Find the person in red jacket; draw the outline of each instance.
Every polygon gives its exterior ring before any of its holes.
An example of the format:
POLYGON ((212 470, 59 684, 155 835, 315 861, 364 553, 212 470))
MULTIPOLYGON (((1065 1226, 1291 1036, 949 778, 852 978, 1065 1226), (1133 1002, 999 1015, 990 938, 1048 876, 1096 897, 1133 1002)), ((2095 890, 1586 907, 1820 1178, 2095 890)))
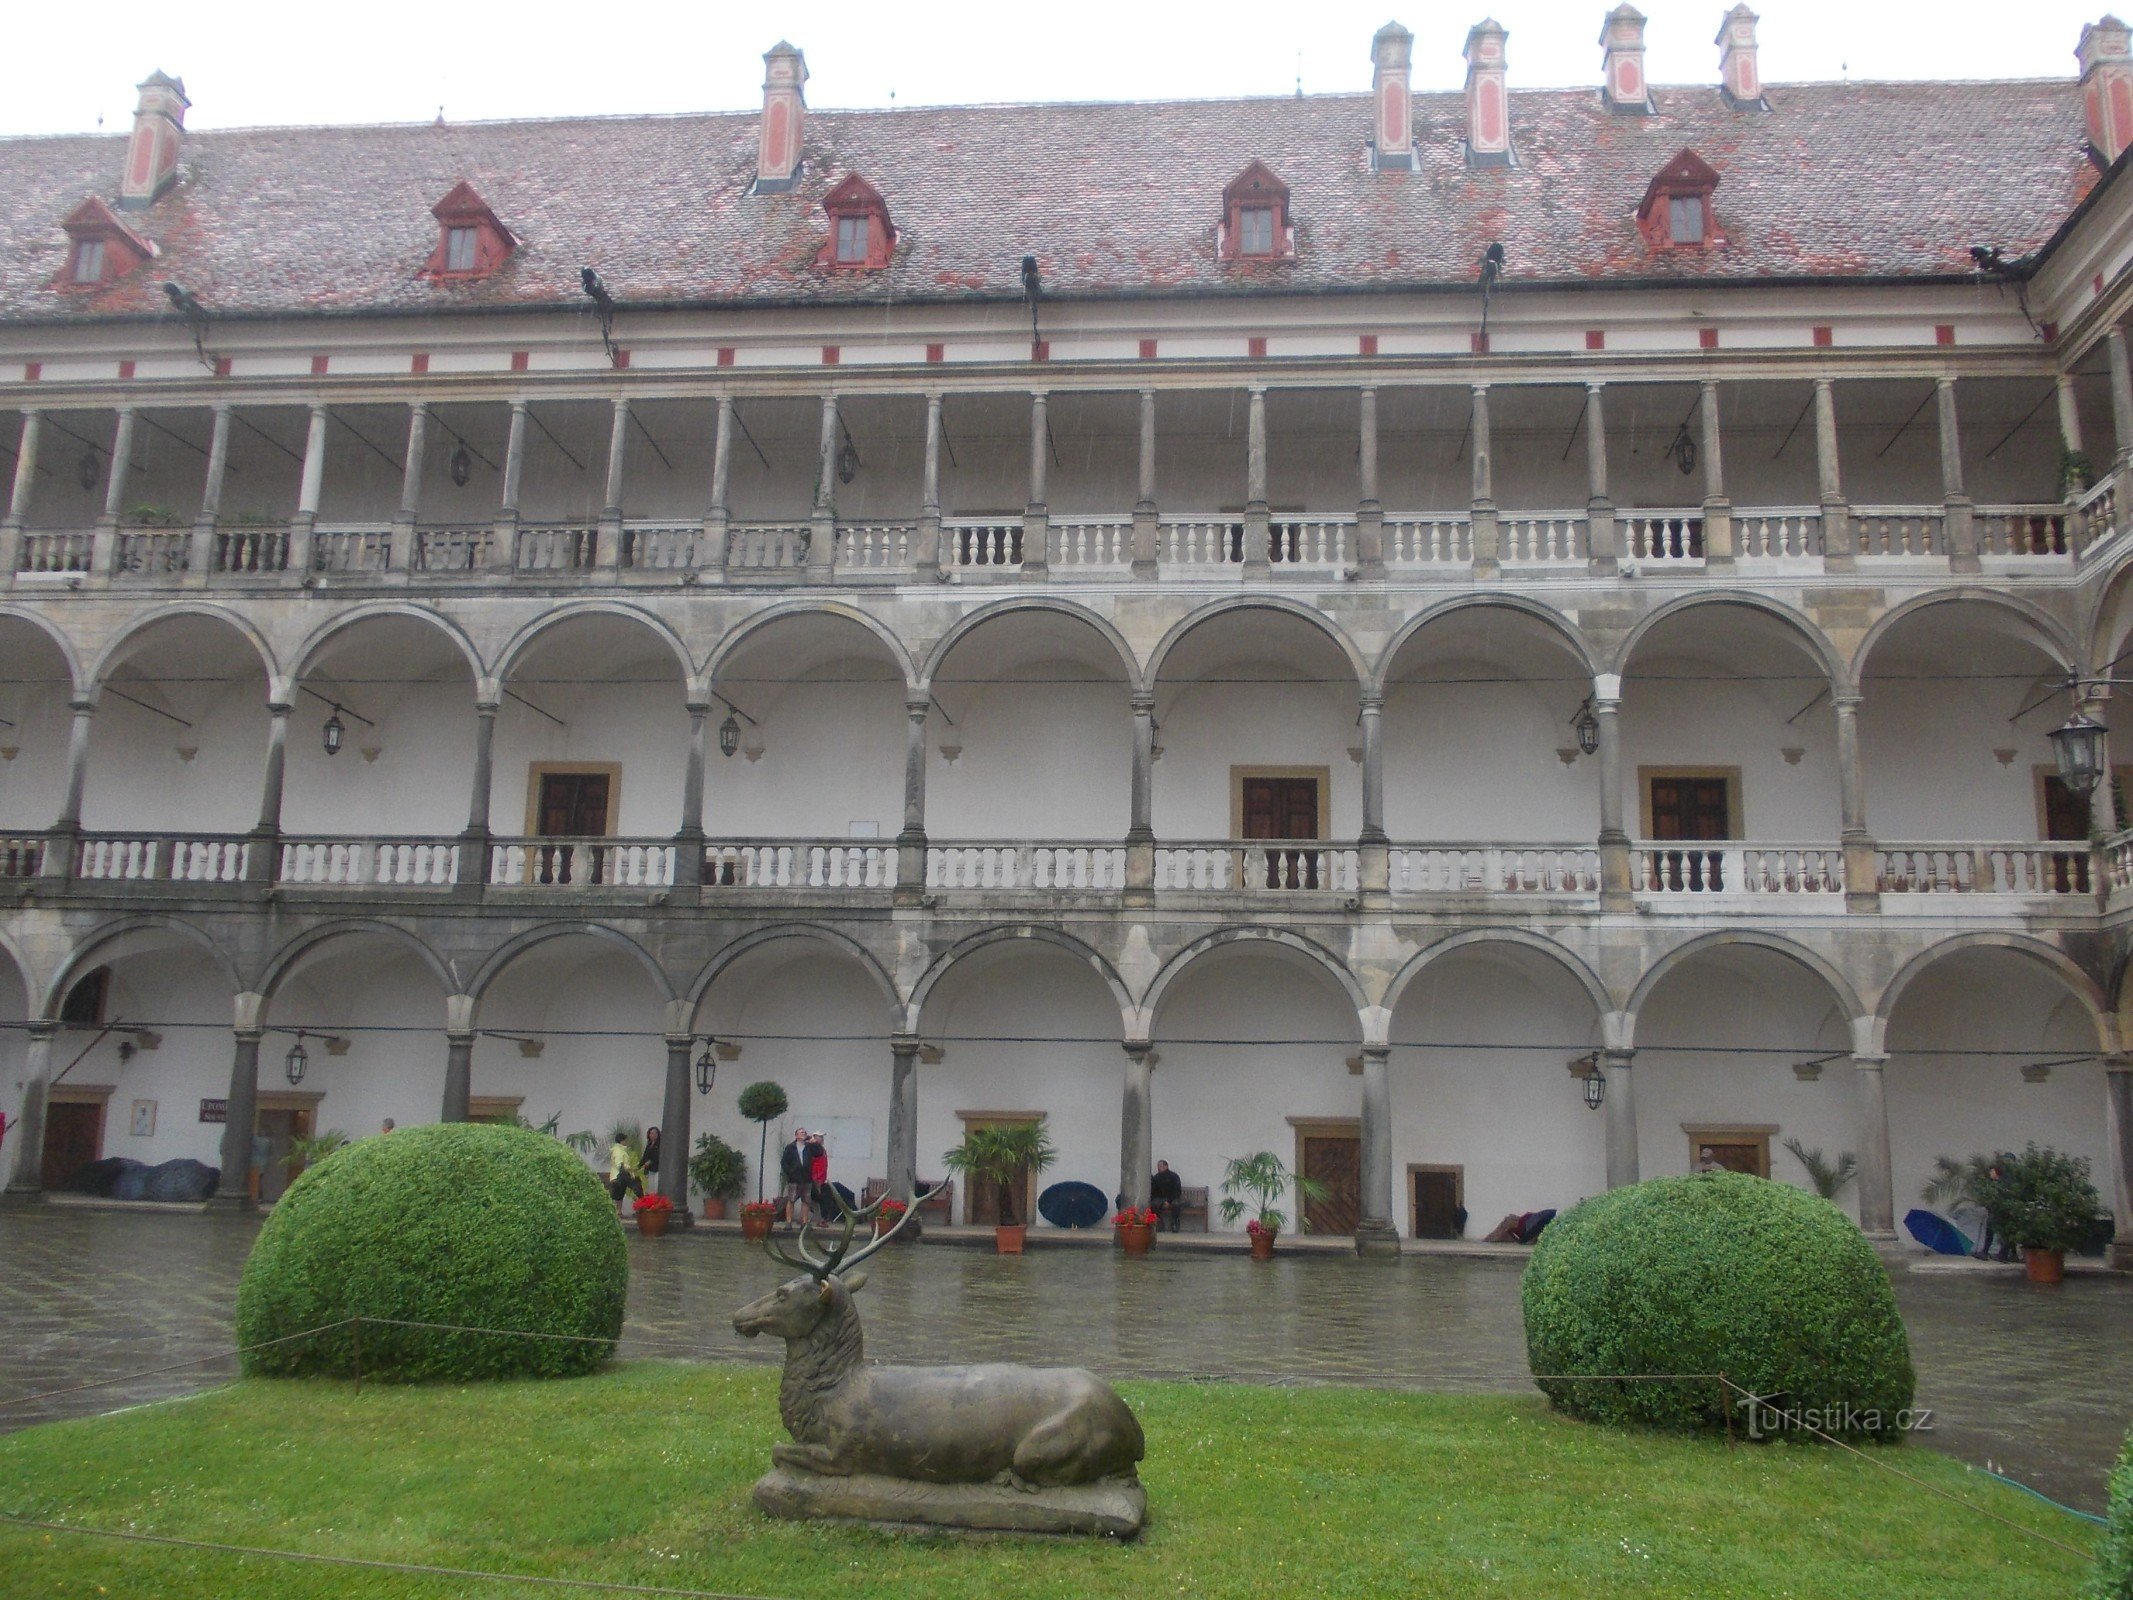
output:
POLYGON ((822 1133, 812 1133, 804 1150, 810 1186, 810 1201, 817 1217, 825 1222, 829 1220, 835 1208, 829 1185, 829 1160, 822 1133))

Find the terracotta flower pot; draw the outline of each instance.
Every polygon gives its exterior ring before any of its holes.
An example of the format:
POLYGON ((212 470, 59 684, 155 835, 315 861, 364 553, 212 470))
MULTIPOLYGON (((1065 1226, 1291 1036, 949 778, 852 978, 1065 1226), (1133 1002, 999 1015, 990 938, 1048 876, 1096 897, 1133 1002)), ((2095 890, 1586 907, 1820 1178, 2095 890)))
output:
POLYGON ((773 1215, 769 1213, 755 1213, 743 1212, 741 1219, 744 1239, 748 1241, 760 1241, 768 1239, 771 1233, 774 1221, 773 1215))
POLYGON ((996 1251, 1000 1254, 1023 1254, 1027 1229, 1026 1225, 1000 1225, 996 1229, 996 1251))
POLYGON ((670 1214, 663 1210, 642 1210, 635 1213, 635 1219, 642 1236, 655 1238, 662 1236, 667 1229, 670 1214))
POLYGON ((1146 1256, 1153 1245, 1155 1229, 1150 1225, 1126 1223, 1118 1225, 1116 1232, 1126 1255, 1130 1257, 1146 1256))
POLYGON ((1267 1232, 1256 1232, 1249 1235, 1251 1256, 1255 1260, 1263 1261, 1272 1259, 1274 1253, 1275 1235, 1267 1232))
POLYGON ((902 1219, 900 1215, 896 1217, 890 1217, 886 1215, 877 1214, 874 1220, 874 1233, 878 1237, 888 1234, 895 1229, 902 1219))
POLYGON ((2023 1253, 2027 1278, 2034 1283, 2057 1284, 2064 1280, 2064 1251, 2031 1247, 2024 1247, 2023 1253))
POLYGON ((706 1220, 724 1220, 727 1213, 727 1200, 721 1197, 706 1197, 703 1201, 703 1215, 706 1220))

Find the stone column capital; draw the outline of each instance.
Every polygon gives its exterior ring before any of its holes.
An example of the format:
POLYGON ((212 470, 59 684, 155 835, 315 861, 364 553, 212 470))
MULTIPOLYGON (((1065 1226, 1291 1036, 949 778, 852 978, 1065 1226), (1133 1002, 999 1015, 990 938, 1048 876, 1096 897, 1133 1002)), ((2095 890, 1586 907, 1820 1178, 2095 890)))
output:
POLYGON ((1136 714, 1153 714, 1156 702, 1155 690, 1145 688, 1132 691, 1129 696, 1130 709, 1136 714))
POLYGON ((60 1030, 62 1025, 55 1020, 45 1019, 33 1019, 24 1024, 29 1040, 50 1042, 60 1030))
POLYGON ((1886 1065, 1889 1056, 1884 1052, 1855 1052, 1850 1057, 1853 1066, 1860 1071, 1880 1072, 1886 1065))
POLYGON ((1839 711, 1855 711, 1863 704, 1864 694, 1857 690, 1833 691, 1832 696, 1833 707, 1839 711))
POLYGON ((2113 1074, 2133 1074, 2133 1055, 2121 1054, 2108 1054, 2102 1057, 2105 1072, 2113 1074))
POLYGON ((930 711, 931 699, 930 693, 915 693, 906 695, 905 704, 906 715, 915 720, 924 720, 930 711))
POLYGON ((233 1037, 238 1044, 256 1047, 262 1042, 267 1029, 261 1026, 233 1028, 233 1037))
POLYGON ((1374 1061, 1381 1064, 1388 1060, 1391 1052, 1391 1045, 1384 1043, 1366 1043, 1360 1046, 1360 1053, 1366 1062, 1374 1061))
POLYGON ((1632 1047, 1602 1047, 1597 1053, 1602 1067, 1629 1070, 1632 1066, 1636 1050, 1632 1047))
POLYGON ((1385 693, 1383 688, 1364 688, 1359 693, 1359 710, 1365 714, 1381 713, 1385 703, 1385 693))

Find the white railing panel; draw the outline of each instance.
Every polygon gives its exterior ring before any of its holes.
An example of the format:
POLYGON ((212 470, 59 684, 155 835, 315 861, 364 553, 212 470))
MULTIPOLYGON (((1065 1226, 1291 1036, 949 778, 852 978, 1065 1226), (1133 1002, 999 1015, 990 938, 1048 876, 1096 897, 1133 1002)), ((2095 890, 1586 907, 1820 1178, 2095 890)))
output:
POLYGON ((1625 509, 1617 512, 1617 525, 1624 559, 1641 563, 1695 565, 1705 560, 1703 515, 1700 509, 1625 509))
POLYGON ((573 523, 522 525, 518 531, 515 565, 519 571, 590 571, 596 560, 598 530, 596 525, 573 523))
POLYGON ((2080 557, 2085 560, 2091 552, 2111 538, 2117 530, 2117 474, 2106 474, 2101 480, 2084 493, 2076 503, 2075 515, 2078 528, 2080 557))
POLYGON ((1876 849, 1877 886, 1888 895, 1949 894, 2003 894, 2042 897, 2077 896, 2091 893, 2090 849, 2086 843, 1934 843, 1886 844, 1876 849))
POLYGON ((1196 517, 1162 517, 1158 526, 1158 563, 1161 570, 1218 570, 1244 562, 1245 523, 1240 519, 1196 517))
POLYGON ((622 534, 621 565, 636 570, 673 570, 693 568, 697 563, 697 548, 704 535, 701 522, 684 523, 625 523, 622 534))
POLYGON ((89 572, 92 566, 94 535, 91 531, 27 531, 22 534, 17 567, 18 572, 60 574, 89 572))
POLYGON ((812 539, 812 527, 804 523, 749 523, 730 525, 727 536, 726 564, 729 568, 743 570, 783 570, 804 567, 812 539))
POLYGON ((1022 563, 1023 525, 1020 518, 956 518, 944 520, 940 538, 939 560, 942 569, 979 569, 1017 567, 1022 563))
POLYGON ((1589 554, 1589 536, 1585 512, 1511 512, 1499 518, 1499 558, 1503 566, 1570 565, 1584 562, 1589 554))
POLYGON ((34 835, 0 835, 0 880, 36 878, 42 871, 45 842, 42 837, 34 835))
POLYGON ((1736 559, 1742 562, 1819 561, 1825 549, 1819 508, 1764 508, 1734 511, 1733 522, 1736 559))
POLYGON ((490 567, 496 536, 492 525, 423 527, 416 530, 412 558, 415 570, 434 573, 479 571, 490 567))
POLYGON ((1470 565, 1473 558, 1471 517, 1464 515, 1438 516, 1387 516, 1383 523, 1384 554, 1388 565, 1470 565))
POLYGON ((897 857, 894 844, 837 840, 747 840, 711 842, 706 848, 704 882, 708 888, 831 889, 835 890, 884 889, 895 886, 897 857))
POLYGON ((1124 569, 1132 563, 1132 518, 1075 516, 1051 521, 1051 561, 1054 566, 1078 570, 1101 569, 1124 569))
POLYGON ((1842 895, 1844 884, 1842 849, 1830 846, 1638 841, 1632 850, 1632 887, 1635 892, 1660 896, 1735 894, 1771 896, 1842 895))
POLYGON ((671 841, 542 838, 498 840, 492 843, 490 883, 504 887, 599 888, 664 888, 673 885, 674 849, 671 841))
POLYGON ((1298 841, 1229 841, 1216 843, 1156 845, 1154 887, 1159 890, 1226 892, 1251 894, 1308 891, 1354 893, 1360 885, 1360 852, 1356 847, 1298 841))
POLYGON ((448 887, 457 880, 458 842, 447 839, 287 839, 282 842, 279 882, 308 887, 378 887, 431 888, 448 887))
POLYGON ((215 538, 215 571, 222 573, 244 574, 281 572, 287 568, 289 535, 286 526, 233 526, 218 529, 215 538))
POLYGON ((856 523, 838 525, 836 565, 842 570, 897 570, 910 567, 916 532, 915 525, 896 523, 856 523))
POLYGON ((190 570, 190 530, 166 528, 131 528, 119 530, 114 569, 121 574, 156 576, 180 574, 190 570))
POLYGON ((1940 557, 1945 555, 1945 508, 1937 506, 1886 506, 1853 508, 1852 519, 1855 551, 1859 558, 1918 559, 1940 557))
POLYGON ((1453 894, 1595 894, 1600 886, 1599 854, 1595 847, 1576 845, 1417 844, 1392 846, 1388 851, 1388 888, 1394 894, 1440 893, 1453 894))
POLYGON ((1319 515, 1276 519, 1269 526, 1269 559, 1273 565, 1301 567, 1342 567, 1354 560, 1354 519, 1352 515, 1319 515))
POLYGON ((372 526, 355 527, 320 525, 313 530, 312 569, 323 572, 372 572, 386 570, 390 561, 391 529, 372 526))
POLYGON ((1980 555, 2007 558, 2037 558, 2061 562, 2072 555, 2076 520, 2064 504, 1978 505, 1972 513, 1980 555))

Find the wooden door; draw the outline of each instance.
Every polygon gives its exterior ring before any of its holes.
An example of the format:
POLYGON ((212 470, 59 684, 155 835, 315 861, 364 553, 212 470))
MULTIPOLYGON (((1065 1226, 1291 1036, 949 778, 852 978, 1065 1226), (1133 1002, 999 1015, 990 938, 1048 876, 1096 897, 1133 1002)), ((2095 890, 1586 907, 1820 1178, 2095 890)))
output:
MULTIPOLYGON (((604 772, 542 773, 537 810, 538 833, 545 838, 597 839, 607 834, 611 775, 604 772)), ((542 846, 538 863, 538 882, 564 884, 576 881, 599 885, 604 879, 605 850, 597 846, 567 848, 542 846)))
POLYGON ((1749 1137, 1736 1134, 1703 1137, 1692 1140, 1692 1171, 1703 1161, 1705 1151, 1710 1152, 1710 1159, 1722 1170, 1767 1178, 1769 1174, 1768 1136, 1749 1137))
POLYGON ((1460 1200, 1460 1172, 1455 1169, 1417 1169, 1412 1171, 1413 1205, 1412 1231, 1416 1238, 1437 1239, 1455 1239, 1464 1236, 1464 1215, 1460 1200))
MULTIPOLYGON (((1729 780, 1723 777, 1653 776, 1648 780, 1652 838, 1656 841, 1723 841, 1731 835, 1729 780)), ((1675 891, 1699 887, 1712 891, 1724 890, 1722 858, 1717 851, 1664 850, 1653 852, 1662 887, 1675 891)))
MULTIPOLYGON (((1246 777, 1241 780, 1243 837, 1248 840, 1316 840, 1320 839, 1319 786, 1316 777, 1246 777)), ((1267 851, 1266 888, 1318 888, 1318 855, 1315 850, 1267 851)))
POLYGON ((53 1101, 47 1102, 41 1181, 45 1189, 64 1189, 81 1168, 100 1158, 105 1105, 98 1101, 53 1101))
POLYGON ((1353 1234, 1360 1220, 1360 1134, 1306 1134, 1302 1138, 1302 1174, 1324 1185, 1324 1199, 1305 1201, 1303 1216, 1305 1231, 1315 1234, 1336 1235, 1353 1234))
POLYGON ((298 1108, 282 1109, 262 1108, 257 1112, 256 1129, 267 1141, 266 1163, 260 1174, 259 1200, 263 1203, 277 1200, 302 1169, 286 1160, 294 1140, 311 1137, 312 1112, 308 1109, 298 1108))

